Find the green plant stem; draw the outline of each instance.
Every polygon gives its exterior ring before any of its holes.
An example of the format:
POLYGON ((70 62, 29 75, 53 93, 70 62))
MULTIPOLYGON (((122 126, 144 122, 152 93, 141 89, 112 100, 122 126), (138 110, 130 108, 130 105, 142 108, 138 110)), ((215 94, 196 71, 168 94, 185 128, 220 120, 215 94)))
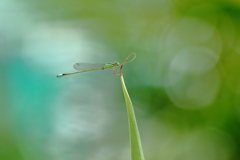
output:
POLYGON ((140 137, 137 125, 137 121, 136 120, 134 111, 132 103, 129 95, 126 88, 123 76, 121 73, 120 78, 121 82, 125 99, 128 115, 129 126, 131 150, 131 154, 132 160, 144 160, 144 156, 141 143, 140 137))

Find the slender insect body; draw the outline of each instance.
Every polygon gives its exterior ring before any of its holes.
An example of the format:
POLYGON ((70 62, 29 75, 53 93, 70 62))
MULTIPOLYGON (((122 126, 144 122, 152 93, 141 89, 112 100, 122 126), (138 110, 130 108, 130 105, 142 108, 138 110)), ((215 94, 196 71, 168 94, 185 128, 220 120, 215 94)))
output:
POLYGON ((135 60, 136 55, 137 54, 133 53, 129 55, 121 65, 120 64, 120 63, 116 61, 112 63, 100 64, 83 63, 76 63, 72 66, 77 70, 78 70, 78 72, 66 73, 59 74, 55 77, 63 77, 63 76, 75 74, 85 72, 97 70, 102 70, 106 69, 113 68, 113 74, 116 75, 120 75, 120 66, 125 65, 123 64, 131 62, 134 58, 135 60), (135 55, 134 56, 131 61, 127 61, 128 59, 131 55, 135 55))

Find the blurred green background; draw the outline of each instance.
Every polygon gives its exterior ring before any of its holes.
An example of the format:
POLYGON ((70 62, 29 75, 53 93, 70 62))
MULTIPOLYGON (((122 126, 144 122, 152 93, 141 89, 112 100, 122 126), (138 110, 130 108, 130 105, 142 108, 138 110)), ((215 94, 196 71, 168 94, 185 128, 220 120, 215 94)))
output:
POLYGON ((128 131, 127 114, 119 78, 113 75, 111 70, 97 71, 56 78, 56 74, 74 71, 72 65, 77 62, 103 63, 117 61, 122 62, 130 53, 134 52, 138 55, 134 61, 124 66, 124 78, 134 105, 146 160, 240 160, 240 2, 236 0, 119 0, 92 0, 88 1, 78 0, 0 0, 0 145, 0 160, 130 160, 130 152, 128 131))

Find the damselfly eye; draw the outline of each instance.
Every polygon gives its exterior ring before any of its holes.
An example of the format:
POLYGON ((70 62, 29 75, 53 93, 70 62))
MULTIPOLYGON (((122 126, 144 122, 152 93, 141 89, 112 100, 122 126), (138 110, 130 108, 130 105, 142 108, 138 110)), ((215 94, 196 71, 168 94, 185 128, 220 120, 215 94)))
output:
POLYGON ((121 64, 118 62, 114 62, 114 66, 119 66, 121 64))

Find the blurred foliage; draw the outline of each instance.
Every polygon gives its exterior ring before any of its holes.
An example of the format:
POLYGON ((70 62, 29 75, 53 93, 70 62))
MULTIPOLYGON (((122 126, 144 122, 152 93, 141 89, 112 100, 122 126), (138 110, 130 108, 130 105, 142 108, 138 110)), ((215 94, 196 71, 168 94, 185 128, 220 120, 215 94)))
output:
POLYGON ((236 0, 180 0, 119 1, 101 0, 96 1, 58 0, 43 0, 39 1, 21 0, 0 0, 0 69, 1 73, 0 86, 0 159, 13 160, 29 160, 103 159, 125 160, 130 158, 128 135, 127 115, 118 77, 111 75, 111 71, 97 71, 56 79, 58 73, 74 71, 72 65, 77 62, 105 63, 117 60, 121 62, 132 52, 137 53, 137 58, 131 63, 125 65, 123 70, 126 84, 134 105, 140 131, 145 158, 149 160, 238 160, 240 156, 240 132, 240 44, 240 2, 236 0))

